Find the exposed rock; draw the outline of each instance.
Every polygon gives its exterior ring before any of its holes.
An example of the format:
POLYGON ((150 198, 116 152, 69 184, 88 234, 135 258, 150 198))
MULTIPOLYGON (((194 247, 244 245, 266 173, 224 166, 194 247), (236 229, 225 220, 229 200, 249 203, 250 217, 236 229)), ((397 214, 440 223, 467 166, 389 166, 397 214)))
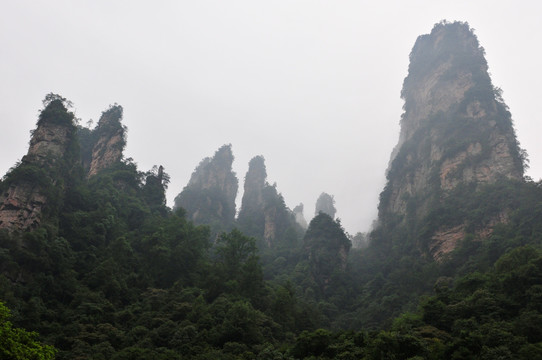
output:
POLYGON ((264 233, 263 238, 267 246, 271 246, 273 241, 276 237, 277 231, 277 207, 270 207, 265 209, 264 210, 264 233))
POLYGON ((246 221, 255 222, 261 222, 261 219, 256 219, 255 216, 262 212, 264 205, 263 193, 266 186, 269 186, 266 181, 267 177, 264 156, 256 156, 249 161, 249 168, 246 174, 244 184, 244 191, 238 220, 241 224, 246 221))
POLYGON ((0 207, 0 229, 7 229, 11 231, 16 230, 23 230, 38 227, 41 221, 41 215, 47 200, 46 196, 40 193, 39 189, 35 189, 33 185, 29 183, 14 184, 8 188, 7 192, 3 194, 4 200, 0 207))
MULTIPOLYGON (((451 227, 446 227, 434 233, 431 239, 432 240, 429 246, 430 253, 434 260, 441 261, 452 251, 456 248, 459 242, 464 239, 467 234, 466 227, 467 229, 466 223, 451 227)), ((490 237, 496 224, 508 223, 509 220, 508 211, 503 211, 496 216, 492 218, 487 222, 478 226, 474 233, 475 240, 482 241, 490 237)))
POLYGON ((308 225, 303 213, 304 209, 304 207, 303 203, 300 203, 299 205, 295 207, 292 211, 295 217, 296 222, 300 225, 302 229, 306 230, 308 226, 308 225))
POLYGON ((38 126, 32 135, 28 152, 25 161, 38 165, 44 165, 47 163, 53 163, 62 158, 66 151, 70 141, 73 130, 73 127, 67 126, 64 124, 59 124, 44 122, 38 126))
POLYGON ((69 171, 77 160, 73 150, 75 129, 73 121, 74 115, 67 110, 64 104, 65 99, 50 93, 44 102, 45 107, 40 114, 37 127, 32 136, 28 152, 17 166, 6 175, 1 187, 3 191, 0 202, 0 228, 11 231, 24 230, 37 227, 42 221, 44 209, 48 204, 48 193, 60 197, 63 191, 62 171, 69 171))
POLYGON ((465 229, 465 224, 460 225, 438 231, 433 235, 429 248, 431 254, 435 260, 439 261, 446 255, 456 248, 458 242, 462 240, 466 236, 465 229))
POLYGON ((268 184, 264 158, 261 156, 255 156, 249 163, 249 168, 245 177, 244 191, 241 208, 237 221, 240 228, 246 235, 253 236, 262 241, 266 247, 273 247, 280 243, 286 246, 294 246, 296 242, 295 236, 303 231, 296 221, 295 215, 287 207, 284 202, 282 195, 277 192, 276 187, 268 184), (292 239, 288 232, 294 235, 292 239))
POLYGON ((110 167, 121 160, 123 155, 123 151, 126 144, 125 135, 126 129, 121 123, 123 112, 123 108, 119 105, 115 105, 103 112, 101 117, 95 130, 96 141, 93 145, 91 158, 87 177, 91 177, 103 170, 110 167))
MULTIPOLYGON (((523 164, 510 115, 498 91, 492 86, 484 53, 471 29, 464 23, 442 23, 436 25, 430 34, 418 37, 410 56, 409 73, 403 84, 402 97, 405 101, 399 141, 392 154, 387 173, 388 182, 380 198, 379 219, 403 218, 400 223, 420 221, 452 191, 462 184, 491 184, 502 178, 520 180, 523 176, 523 164)), ((429 246, 431 253, 438 258, 455 248, 458 239, 465 236, 461 227, 456 224, 437 232, 429 246)))
POLYGON ((202 160, 193 173, 188 184, 176 198, 174 208, 182 207, 186 210, 188 218, 198 224, 209 224, 215 232, 227 230, 233 226, 236 211, 235 206, 235 200, 238 188, 238 181, 235 174, 232 169, 233 157, 231 145, 224 145, 215 153, 214 157, 202 160))

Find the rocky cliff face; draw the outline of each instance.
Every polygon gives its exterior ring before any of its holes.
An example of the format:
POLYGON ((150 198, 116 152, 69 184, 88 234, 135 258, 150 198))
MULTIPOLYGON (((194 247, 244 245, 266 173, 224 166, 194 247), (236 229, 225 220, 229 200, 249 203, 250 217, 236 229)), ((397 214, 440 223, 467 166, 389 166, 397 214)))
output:
POLYGON ((214 157, 203 159, 193 173, 188 184, 176 198, 174 208, 182 207, 186 210, 188 218, 198 224, 209 224, 214 231, 224 230, 228 229, 233 225, 236 211, 235 206, 235 200, 238 189, 238 181, 235 174, 232 169, 233 157, 231 145, 224 145, 215 153, 214 157))
POLYGON ((2 203, 0 206, 0 229, 7 229, 8 231, 23 230, 38 227, 41 222, 41 218, 42 212, 47 200, 46 196, 41 193, 39 189, 35 189, 30 183, 25 182, 11 185, 4 193, 2 203))
POLYGON ((57 96, 49 99, 48 103, 40 115, 37 128, 33 133, 27 155, 22 158, 21 162, 8 173, 1 185, 2 192, 0 200, 0 228, 12 231, 34 228, 40 225, 44 211, 48 205, 48 198, 52 196, 59 197, 63 190, 63 172, 69 171, 75 164, 77 155, 74 147, 76 143, 74 139, 76 131, 73 121, 74 117, 72 113, 68 111, 64 104, 65 100, 57 96))
MULTIPOLYGON (((403 84, 402 97, 405 101, 399 141, 393 152, 387 174, 388 183, 380 198, 379 217, 381 221, 399 216, 404 221, 419 221, 429 214, 433 207, 460 185, 472 183, 479 184, 489 184, 501 179, 523 179, 522 159, 513 128, 510 114, 497 89, 492 86, 484 53, 471 29, 464 23, 443 23, 435 25, 430 34, 418 37, 410 56, 409 73, 403 84)), ((458 231, 462 228, 457 226, 453 228, 443 228, 437 237, 456 240, 442 242, 442 246, 436 241, 430 244, 433 254, 443 254, 454 248, 457 238, 463 236, 458 231)))
POLYGON ((268 186, 266 179, 267 179, 267 175, 264 158, 261 156, 256 156, 249 161, 249 168, 246 174, 244 184, 244 190, 239 218, 240 220, 262 210, 264 206, 263 192, 266 186, 268 186))
POLYGON ((126 144, 125 135, 126 129, 121 123, 123 113, 123 109, 120 105, 115 105, 103 112, 96 129, 94 130, 95 142, 93 143, 88 173, 88 177, 92 177, 102 170, 110 167, 121 160, 123 155, 123 151, 126 144))
POLYGON ((249 163, 249 169, 245 177, 244 191, 241 208, 237 221, 242 231, 248 235, 253 236, 263 242, 266 247, 275 247, 279 242, 287 246, 291 246, 295 245, 295 234, 301 231, 300 227, 296 222, 295 214, 286 207, 283 197, 277 191, 275 186, 271 186, 266 182, 267 176, 264 157, 260 156, 255 156, 249 163), (288 236, 288 230, 292 234, 288 236))
MULTIPOLYGON (((74 130, 73 125, 61 123, 59 124, 48 121, 42 121, 32 134, 29 149, 24 161, 33 164, 47 166, 45 165, 55 163, 62 158, 70 144, 74 130)), ((52 107, 56 105, 48 105, 52 107)))
MULTIPOLYGON (((266 226, 266 217, 264 211, 264 190, 268 185, 266 181, 267 175, 264 158, 261 156, 256 156, 249 161, 249 168, 245 176, 244 187, 244 191, 242 199, 241 208, 237 220, 239 226, 243 232, 258 239, 263 239, 266 226)), ((274 230, 268 226, 267 232, 268 234, 274 230)))

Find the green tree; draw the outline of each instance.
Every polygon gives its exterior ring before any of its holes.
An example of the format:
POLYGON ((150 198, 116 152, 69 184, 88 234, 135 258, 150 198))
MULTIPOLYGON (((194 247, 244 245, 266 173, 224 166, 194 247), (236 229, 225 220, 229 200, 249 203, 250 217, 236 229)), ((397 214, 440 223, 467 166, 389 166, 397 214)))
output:
MULTIPOLYGON (((217 242, 216 251, 217 256, 214 265, 214 280, 212 276, 211 281, 219 280, 219 283, 225 288, 221 289, 215 289, 245 296, 254 301, 261 297, 264 289, 263 274, 257 251, 256 243, 254 238, 246 236, 236 229, 228 233, 223 233, 219 238, 217 242)), ((214 296, 218 296, 217 292, 214 296)))
POLYGON ((7 360, 45 360, 54 359, 56 351, 54 347, 49 345, 43 344, 38 341, 38 334, 34 332, 29 332, 23 329, 13 327, 12 323, 8 320, 10 317, 10 310, 0 301, 0 358, 7 360))
POLYGON ((311 275, 318 284, 322 291, 330 285, 330 281, 334 273, 344 272, 346 267, 346 259, 351 246, 351 243, 344 232, 339 220, 333 220, 331 216, 321 211, 310 223, 304 238, 304 243, 305 255, 309 263, 311 275))

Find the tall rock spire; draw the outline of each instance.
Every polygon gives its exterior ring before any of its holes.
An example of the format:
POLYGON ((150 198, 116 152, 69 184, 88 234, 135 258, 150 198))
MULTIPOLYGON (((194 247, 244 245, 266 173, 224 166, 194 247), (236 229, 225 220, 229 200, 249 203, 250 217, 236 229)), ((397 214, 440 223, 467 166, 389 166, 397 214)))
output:
POLYGON ((245 176, 244 185, 244 189, 240 211, 237 220, 240 229, 248 235, 253 236, 259 239, 263 239, 266 219, 264 212, 265 207, 264 200, 264 191, 267 186, 267 175, 264 156, 255 156, 250 160, 248 170, 245 176))
POLYGON ((93 132, 96 140, 92 147, 91 156, 88 173, 88 177, 92 177, 101 171, 111 166, 122 159, 124 148, 126 144, 125 136, 126 130, 121 123, 123 115, 123 110, 122 106, 115 104, 103 112, 96 128, 93 132))
POLYGON ((50 213, 54 212, 54 204, 59 204, 63 195, 65 178, 78 161, 79 151, 75 138, 76 130, 73 113, 69 112, 67 108, 70 102, 56 94, 48 94, 44 101, 44 108, 40 113, 36 128, 32 133, 28 154, 22 158, 21 162, 8 173, 0 185, 0 229, 17 230, 25 230, 39 226, 46 210, 50 213))
POLYGON ((198 224, 206 224, 210 225, 214 232, 228 230, 234 224, 236 209, 235 204, 238 188, 238 181, 236 176, 232 169, 232 164, 234 159, 230 145, 225 145, 216 151, 214 157, 202 160, 193 173, 188 184, 175 199, 175 208, 184 208, 187 212, 188 218, 198 224))
POLYGON ((394 150, 387 175, 388 183, 381 197, 380 214, 393 213, 405 215, 409 199, 420 198, 419 215, 426 213, 424 199, 434 196, 436 191, 453 189, 459 184, 468 182, 489 183, 496 181, 500 177, 521 179, 523 175, 522 162, 510 115, 497 89, 492 86, 483 49, 467 23, 447 23, 436 24, 431 34, 418 37, 410 56, 409 74, 404 82, 402 96, 405 101, 399 142, 394 150))
POLYGON ((238 224, 241 230, 249 236, 253 236, 263 243, 264 247, 274 247, 281 246, 292 247, 296 246, 300 233, 303 231, 296 221, 294 213, 287 207, 281 194, 277 192, 276 186, 269 185, 267 182, 267 173, 263 156, 256 156, 249 161, 249 168, 245 177, 244 191, 241 208, 238 218, 238 224))
POLYGON ((523 179, 523 160, 514 131, 510 114, 500 95, 500 90, 493 87, 483 49, 468 24, 459 22, 441 22, 435 26, 430 34, 419 36, 410 55, 409 73, 404 82, 401 95, 405 102, 399 141, 393 152, 387 172, 387 184, 380 197, 379 214, 380 221, 393 218, 405 221, 420 221, 451 191, 461 185, 472 184, 476 185, 493 183, 500 179, 523 179))

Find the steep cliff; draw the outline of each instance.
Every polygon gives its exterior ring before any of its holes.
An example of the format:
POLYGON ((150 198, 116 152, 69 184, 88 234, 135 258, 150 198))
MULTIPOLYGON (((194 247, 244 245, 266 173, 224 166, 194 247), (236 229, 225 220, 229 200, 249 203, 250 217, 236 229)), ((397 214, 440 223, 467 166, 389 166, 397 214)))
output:
POLYGON ((285 204, 282 195, 277 192, 276 187, 268 184, 266 180, 267 176, 264 157, 260 156, 255 156, 249 163, 249 168, 245 177, 244 191, 241 208, 237 221, 240 229, 248 235, 253 236, 262 242, 265 247, 288 246, 295 246, 297 242, 297 237, 302 231, 301 227, 297 224, 295 215, 285 204))
MULTIPOLYGON (((523 176, 523 159, 515 135, 510 114, 500 95, 500 91, 492 86, 483 49, 467 23, 456 22, 452 23, 442 22, 435 26, 430 34, 418 37, 410 56, 409 72, 404 82, 401 96, 405 101, 399 141, 393 152, 387 174, 387 184, 380 197, 379 218, 381 222, 397 221, 411 224, 419 223, 453 191, 467 184, 475 184, 474 191, 481 185, 494 183, 501 179, 521 180, 523 176)), ((464 228, 457 224, 446 224, 429 244, 433 256, 437 258, 454 249, 458 239, 464 236, 464 228)))
POLYGON ((115 104, 107 110, 103 112, 97 126, 92 135, 93 140, 91 148, 92 148, 87 165, 84 157, 83 165, 88 168, 88 177, 92 177, 102 170, 108 168, 122 159, 124 148, 126 144, 125 135, 126 131, 125 127, 121 124, 123 114, 123 110, 122 106, 115 104))
POLYGON ((256 156, 249 161, 249 168, 245 176, 244 189, 240 211, 237 218, 237 222, 241 230, 248 235, 259 239, 263 239, 265 226, 264 201, 263 195, 265 187, 269 185, 266 183, 267 174, 263 156, 256 156))
POLYGON ((53 212, 62 198, 66 177, 77 163, 78 159, 78 147, 75 135, 74 115, 67 108, 68 102, 63 98, 57 95, 49 94, 44 101, 44 108, 41 112, 37 124, 37 128, 33 131, 28 152, 16 166, 10 170, 0 185, 1 192, 0 205, 0 228, 6 229, 10 231, 31 229, 39 226, 44 215, 53 212))
POLYGON ((202 160, 193 173, 188 184, 175 199, 174 209, 182 207, 186 210, 188 218, 198 224, 209 224, 214 232, 230 229, 234 223, 236 210, 235 200, 238 189, 238 181, 235 174, 232 169, 232 164, 234 159, 230 145, 225 145, 216 151, 214 157, 202 160))

